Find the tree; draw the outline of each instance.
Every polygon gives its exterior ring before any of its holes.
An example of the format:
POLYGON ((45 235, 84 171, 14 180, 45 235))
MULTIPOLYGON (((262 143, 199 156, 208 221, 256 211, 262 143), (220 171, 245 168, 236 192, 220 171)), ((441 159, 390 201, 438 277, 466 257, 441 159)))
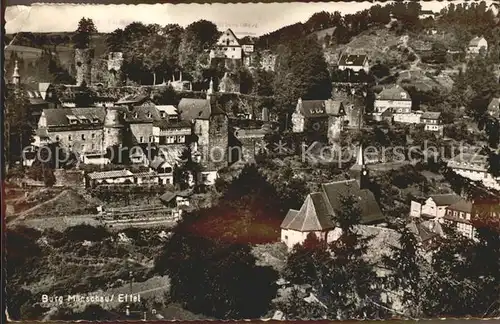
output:
POLYGON ((405 308, 405 312, 412 318, 419 318, 422 314, 422 299, 424 298, 422 284, 421 265, 425 262, 418 252, 418 243, 414 234, 405 227, 400 230, 399 246, 393 246, 388 256, 384 257, 383 261, 386 267, 391 270, 391 274, 387 278, 387 283, 392 291, 401 296, 405 308))
POLYGON ((92 34, 97 33, 97 30, 94 23, 92 19, 83 17, 78 23, 78 27, 73 37, 73 41, 76 48, 81 49, 89 48, 92 34))
POLYGON ((188 310, 221 319, 233 319, 256 318, 263 316, 269 309, 270 302, 275 296, 277 275, 275 271, 267 267, 260 267, 255 264, 255 258, 250 252, 249 246, 240 244, 229 244, 214 238, 212 239, 194 234, 182 224, 176 230, 174 235, 166 245, 161 255, 155 262, 157 270, 170 276, 172 284, 170 294, 172 300, 183 304, 188 310))
POLYGON ((326 62, 321 47, 315 38, 303 38, 297 40, 286 46, 281 46, 276 65, 276 71, 274 83, 274 91, 277 105, 282 118, 293 111, 297 99, 301 98, 305 100, 312 99, 316 100, 327 99, 331 97, 332 86, 326 62))
POLYGON ((267 71, 262 69, 254 70, 253 77, 253 81, 251 94, 259 96, 273 96, 273 80, 274 76, 272 71, 267 71))
POLYGON ((219 33, 215 24, 205 20, 199 20, 187 26, 183 33, 179 48, 179 63, 183 70, 189 73, 195 74, 198 76, 197 81, 201 81, 199 78, 201 74, 200 68, 204 67, 197 64, 206 60, 199 56, 204 56, 216 42, 219 36, 219 33))
POLYGON ((14 86, 8 86, 5 96, 5 126, 6 130, 5 137, 5 156, 7 163, 21 160, 23 151, 32 141, 32 137, 34 134, 34 128, 30 121, 29 102, 28 98, 24 89, 14 86))
POLYGON ((124 30, 120 29, 115 29, 112 33, 108 34, 106 38, 106 42, 107 48, 109 52, 122 52, 125 46, 124 34, 124 30))

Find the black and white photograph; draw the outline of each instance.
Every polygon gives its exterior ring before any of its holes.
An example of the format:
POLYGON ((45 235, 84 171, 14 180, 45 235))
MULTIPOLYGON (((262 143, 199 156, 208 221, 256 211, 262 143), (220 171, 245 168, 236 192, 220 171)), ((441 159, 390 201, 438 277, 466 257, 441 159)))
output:
POLYGON ((401 1, 373 2, 323 2, 100 4, 57 3, 7 4, 4 15, 3 49, 2 188, 4 295, 7 321, 98 321, 264 321, 341 320, 500 319, 500 5, 494 1, 401 1))

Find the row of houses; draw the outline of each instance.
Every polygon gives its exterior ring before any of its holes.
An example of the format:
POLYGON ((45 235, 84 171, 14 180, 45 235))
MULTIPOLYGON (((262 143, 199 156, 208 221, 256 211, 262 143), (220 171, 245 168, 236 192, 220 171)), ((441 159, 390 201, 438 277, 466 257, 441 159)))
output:
MULTIPOLYGON (((424 201, 411 201, 410 216, 423 219, 431 225, 431 221, 450 225, 463 235, 471 239, 476 239, 476 230, 473 224, 473 220, 477 217, 491 217, 496 218, 500 217, 500 203, 497 201, 470 201, 465 199, 460 196, 453 193, 439 194, 430 196, 424 201)), ((435 225, 436 230, 439 225, 435 225)))
MULTIPOLYGON (((67 107, 43 109, 38 120, 33 146, 38 147, 54 144, 76 154, 84 164, 102 164, 117 163, 116 158, 120 159, 119 164, 125 163, 140 164, 150 167, 155 174, 144 175, 161 184, 172 184, 172 171, 179 162, 180 157, 187 149, 192 155, 192 159, 203 165, 203 171, 198 175, 201 183, 212 184, 217 176, 217 171, 242 158, 251 159, 255 157, 258 142, 271 130, 264 120, 256 128, 247 130, 229 124, 229 118, 215 98, 212 80, 205 99, 182 98, 178 106, 166 105, 155 105, 147 95, 129 96, 112 103, 95 107, 75 108, 67 107), (230 157, 231 146, 238 146, 240 154, 230 157), (109 157, 111 151, 115 156, 109 157), (221 155, 214 159, 215 154, 221 155)), ((122 174, 117 179, 123 178, 122 174)))

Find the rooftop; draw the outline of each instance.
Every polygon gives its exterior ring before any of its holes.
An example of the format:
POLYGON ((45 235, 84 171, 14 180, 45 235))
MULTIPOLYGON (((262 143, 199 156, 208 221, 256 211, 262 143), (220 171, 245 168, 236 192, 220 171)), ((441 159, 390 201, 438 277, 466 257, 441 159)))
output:
POLYGON ((396 100, 411 101, 411 98, 408 92, 398 85, 394 85, 388 88, 385 88, 377 95, 377 99, 384 100, 396 100))
POLYGON ((122 170, 116 170, 99 172, 95 172, 88 174, 88 177, 93 180, 102 179, 118 178, 121 177, 133 176, 133 173, 128 170, 124 169, 122 170))

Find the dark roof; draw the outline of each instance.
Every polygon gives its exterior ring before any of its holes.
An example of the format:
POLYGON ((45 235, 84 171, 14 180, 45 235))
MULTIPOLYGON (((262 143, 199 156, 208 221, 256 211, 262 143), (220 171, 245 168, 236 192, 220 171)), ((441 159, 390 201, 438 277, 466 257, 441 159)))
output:
POLYGON ((158 127, 161 129, 165 129, 174 128, 178 129, 179 128, 189 128, 191 127, 191 123, 187 120, 174 120, 161 119, 159 120, 154 120, 153 125, 158 127))
POLYGON ((398 85, 393 85, 393 86, 386 88, 383 89, 376 97, 381 100, 400 100, 411 101, 411 98, 408 92, 400 86, 398 85))
POLYGON ((64 126, 71 125, 69 119, 70 118, 76 118, 79 122, 83 121, 81 117, 85 117, 86 119, 91 121, 97 119, 99 123, 103 123, 105 116, 105 108, 101 107, 91 107, 87 108, 67 108, 45 109, 43 110, 43 114, 46 116, 47 126, 64 126))
POLYGON ((434 220, 427 220, 420 222, 412 222, 406 227, 417 237, 418 241, 423 242, 427 241, 443 234, 442 228, 439 222, 434 220))
POLYGON ((160 120, 161 118, 158 110, 153 106, 134 106, 132 110, 133 111, 126 112, 124 118, 127 122, 152 122, 155 120, 160 120))
POLYGON ((447 209, 469 213, 471 213, 472 209, 472 202, 468 201, 464 199, 462 199, 458 201, 447 207, 447 209))
POLYGON ((336 211, 340 209, 342 198, 349 195, 352 195, 358 199, 358 203, 361 213, 361 224, 368 224, 382 221, 385 219, 377 202, 372 192, 367 189, 361 189, 358 182, 355 180, 346 180, 344 181, 340 181, 322 184, 322 188, 333 210, 336 211))
POLYGON ((436 194, 438 195, 433 195, 429 198, 432 198, 438 207, 439 206, 447 206, 451 205, 455 203, 461 199, 461 197, 455 194, 436 194))
POLYGON ((211 115, 218 114, 225 114, 223 110, 215 103, 211 103, 209 99, 200 99, 182 98, 178 105, 178 109, 180 116, 181 120, 189 121, 197 119, 208 119, 211 115))
POLYGON ((329 211, 328 205, 326 201, 323 193, 316 192, 318 193, 312 193, 307 196, 305 201, 300 210, 296 212, 292 210, 287 215, 281 225, 281 228, 295 230, 303 232, 314 231, 322 231, 336 227, 332 221, 332 215, 329 211))
POLYGON ((441 114, 441 112, 424 112, 421 116, 422 119, 426 119, 437 120, 440 118, 441 114))
POLYGON ((298 102, 299 107, 299 111, 303 114, 302 115, 308 118, 312 118, 325 117, 327 116, 326 109, 326 105, 324 100, 303 100, 298 102))
POLYGON ((131 171, 123 169, 124 170, 116 170, 99 172, 95 172, 88 174, 89 178, 94 180, 99 179, 108 179, 112 178, 129 177, 134 175, 131 171))
POLYGON ((167 203, 169 202, 177 196, 186 198, 191 196, 193 193, 194 192, 190 189, 186 189, 186 190, 175 192, 168 191, 164 193, 164 194, 160 196, 160 200, 167 203))
POLYGON ((364 62, 368 59, 366 55, 353 55, 345 54, 347 55, 342 55, 339 61, 339 65, 346 66, 363 66, 364 62))

